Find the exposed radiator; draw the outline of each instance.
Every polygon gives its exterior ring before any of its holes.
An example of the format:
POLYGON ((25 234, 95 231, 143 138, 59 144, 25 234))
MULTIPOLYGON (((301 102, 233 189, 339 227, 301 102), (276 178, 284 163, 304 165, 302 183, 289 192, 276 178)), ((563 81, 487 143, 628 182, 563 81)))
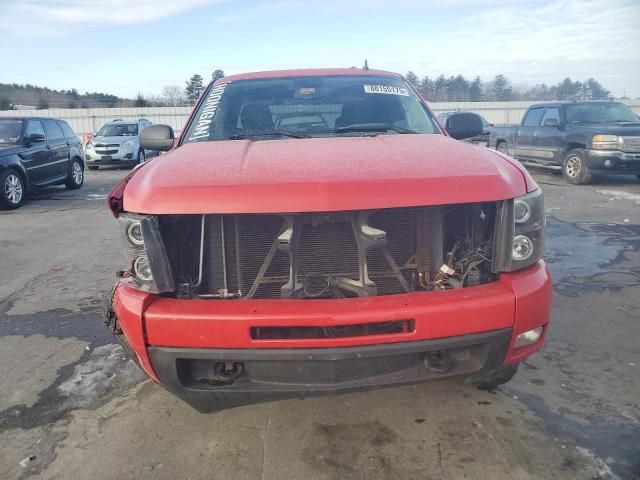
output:
POLYGON ((183 295, 216 298, 264 299, 289 298, 344 298, 405 293, 432 288, 431 281, 445 261, 445 248, 451 248, 456 241, 466 245, 486 243, 493 231, 493 207, 452 206, 385 209, 381 210, 317 213, 234 215, 176 216, 163 218, 163 236, 183 295), (483 228, 478 241, 469 235, 472 220, 483 228), (445 223, 449 224, 447 232, 443 232, 445 223))

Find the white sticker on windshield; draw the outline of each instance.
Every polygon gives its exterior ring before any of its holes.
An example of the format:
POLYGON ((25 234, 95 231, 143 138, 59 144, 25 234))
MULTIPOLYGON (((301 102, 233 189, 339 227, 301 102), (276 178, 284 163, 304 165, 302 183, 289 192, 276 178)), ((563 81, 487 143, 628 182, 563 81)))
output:
POLYGON ((217 85, 212 89, 199 116, 194 130, 189 139, 189 141, 205 137, 208 137, 210 125, 215 115, 220 100, 225 89, 229 82, 225 82, 217 85))
POLYGON ((365 83, 364 88, 365 93, 374 94, 385 94, 396 95, 409 96, 409 93, 407 89, 403 88, 381 85, 366 85, 365 83))

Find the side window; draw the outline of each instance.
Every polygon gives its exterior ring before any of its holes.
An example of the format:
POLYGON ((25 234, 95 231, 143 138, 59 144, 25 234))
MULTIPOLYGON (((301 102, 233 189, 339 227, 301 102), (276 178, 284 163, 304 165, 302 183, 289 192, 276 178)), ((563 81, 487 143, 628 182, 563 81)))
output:
POLYGON ((46 134, 48 140, 55 140, 64 139, 64 135, 61 129, 58 125, 56 121, 52 120, 45 120, 43 121, 46 134))
POLYGON ((533 109, 530 109, 527 113, 524 119, 523 124, 524 127, 535 127, 539 126, 544 110, 543 108, 537 108, 533 109))
POLYGON ((45 135, 45 132, 43 128, 42 123, 38 120, 29 120, 26 131, 26 135, 27 137, 32 134, 38 134, 45 135))
POLYGON ((76 138, 77 136, 68 124, 64 121, 58 121, 58 124, 62 130, 65 137, 68 138, 76 138))
POLYGON ((544 125, 544 122, 548 119, 555 119, 559 122, 560 122, 560 118, 559 109, 554 107, 550 107, 552 108, 547 108, 542 119, 542 125, 544 125))

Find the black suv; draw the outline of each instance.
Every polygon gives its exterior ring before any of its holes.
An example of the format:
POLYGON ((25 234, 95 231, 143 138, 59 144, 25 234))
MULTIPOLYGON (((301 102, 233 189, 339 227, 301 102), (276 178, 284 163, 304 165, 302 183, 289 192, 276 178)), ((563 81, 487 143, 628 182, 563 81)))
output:
POLYGON ((69 125, 64 121, 50 118, 30 117, 0 117, 0 205, 12 209, 21 207, 27 193, 31 189, 50 185, 63 184, 69 189, 77 189, 82 186, 84 178, 84 167, 81 143, 69 125))

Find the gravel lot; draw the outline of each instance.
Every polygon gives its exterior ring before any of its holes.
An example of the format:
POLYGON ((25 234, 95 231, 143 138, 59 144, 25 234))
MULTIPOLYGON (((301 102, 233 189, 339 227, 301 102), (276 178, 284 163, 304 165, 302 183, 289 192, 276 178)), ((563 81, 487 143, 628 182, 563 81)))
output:
POLYGON ((199 414, 145 378, 123 353, 103 326, 98 310, 99 296, 114 283, 114 271, 124 263, 117 242, 117 225, 104 206, 104 197, 126 170, 87 171, 85 188, 73 193, 58 187, 41 191, 20 210, 0 213, 0 478, 191 479, 365 479, 416 478, 571 479, 640 478, 640 199, 640 185, 634 177, 597 179, 595 185, 569 188, 557 174, 535 173, 546 194, 548 226, 547 258, 554 273, 554 321, 544 350, 529 360, 511 383, 495 392, 480 391, 453 380, 328 398, 288 401, 238 408, 211 415, 199 414))

